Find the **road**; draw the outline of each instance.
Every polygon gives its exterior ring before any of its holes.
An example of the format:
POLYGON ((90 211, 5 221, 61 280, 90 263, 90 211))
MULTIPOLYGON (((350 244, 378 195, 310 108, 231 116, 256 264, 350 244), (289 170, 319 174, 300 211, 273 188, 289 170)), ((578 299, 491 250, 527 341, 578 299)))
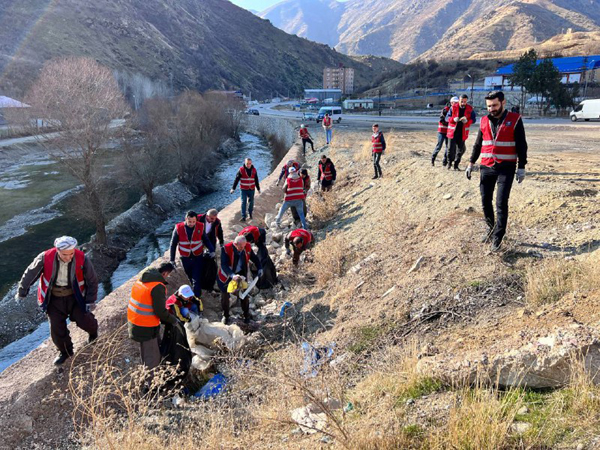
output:
MULTIPOLYGON (((364 125, 376 122, 387 125, 434 125, 439 121, 436 115, 427 116, 421 115, 383 116, 354 114, 343 113, 342 123, 347 124, 356 124, 364 125)), ((600 127, 600 121, 580 122, 573 123, 567 118, 531 118, 523 117, 527 126, 553 127, 557 126, 573 128, 577 128, 600 127)), ((300 120, 302 119, 302 112, 296 111, 278 110, 273 108, 280 105, 294 104, 297 102, 284 102, 276 103, 260 104, 252 107, 258 109, 261 115, 276 117, 283 117, 300 120)))

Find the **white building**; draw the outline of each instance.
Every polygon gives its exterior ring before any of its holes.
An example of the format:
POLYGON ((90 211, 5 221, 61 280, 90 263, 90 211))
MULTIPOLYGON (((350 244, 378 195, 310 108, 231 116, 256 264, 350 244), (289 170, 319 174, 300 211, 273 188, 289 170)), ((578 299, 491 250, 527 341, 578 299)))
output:
POLYGON ((362 109, 374 109, 374 99, 348 99, 343 102, 343 108, 347 110, 362 109))

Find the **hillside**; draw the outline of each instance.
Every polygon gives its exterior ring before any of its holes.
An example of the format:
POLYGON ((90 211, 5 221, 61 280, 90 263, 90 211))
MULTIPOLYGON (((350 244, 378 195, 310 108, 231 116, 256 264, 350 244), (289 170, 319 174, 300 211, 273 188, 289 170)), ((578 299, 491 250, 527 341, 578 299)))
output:
POLYGON ((468 58, 474 53, 520 49, 548 39, 571 29, 576 32, 600 31, 600 0, 578 0, 574 1, 558 0, 476 0, 469 2, 458 0, 352 0, 342 4, 324 0, 311 0, 310 4, 296 0, 286 0, 265 11, 260 15, 288 32, 332 45, 341 52, 355 55, 372 54, 389 57, 405 63, 416 58, 432 59, 468 58), (334 22, 325 35, 320 24, 334 22), (319 20, 310 20, 313 11, 318 11, 319 20))
MULTIPOLYGON (((118 71, 142 75, 154 81, 160 81, 177 89, 241 89, 245 92, 253 91, 253 97, 264 97, 273 94, 301 93, 303 88, 321 86, 323 66, 341 63, 356 70, 358 86, 373 77, 373 69, 333 50, 327 46, 286 34, 255 15, 224 0, 181 0, 173 3, 160 0, 108 0, 98 3, 76 0, 26 0, 20 1, 0 0, 0 90, 18 98, 31 82, 44 61, 54 57, 74 55, 91 57, 118 71)), ((381 62, 384 67, 399 67, 396 62, 381 62)))

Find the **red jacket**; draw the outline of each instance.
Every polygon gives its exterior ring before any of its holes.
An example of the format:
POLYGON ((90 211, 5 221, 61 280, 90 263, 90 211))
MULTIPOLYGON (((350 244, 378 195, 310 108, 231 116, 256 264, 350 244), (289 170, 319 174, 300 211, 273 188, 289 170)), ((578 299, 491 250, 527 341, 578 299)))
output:
MULTIPOLYGON (((459 114, 460 104, 456 102, 452 107, 452 115, 448 124, 448 128, 447 137, 450 139, 454 138, 454 133, 456 128, 457 122, 454 121, 455 118, 459 118, 459 114)), ((467 117, 467 122, 463 124, 462 131, 462 138, 463 142, 467 140, 469 133, 469 129, 472 123, 472 116, 473 108, 468 103, 465 108, 464 117, 467 117)))

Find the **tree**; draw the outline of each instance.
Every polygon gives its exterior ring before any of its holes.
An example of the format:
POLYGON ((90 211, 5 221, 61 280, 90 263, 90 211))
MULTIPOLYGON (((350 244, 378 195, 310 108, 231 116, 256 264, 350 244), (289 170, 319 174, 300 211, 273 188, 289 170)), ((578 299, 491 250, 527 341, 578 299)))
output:
POLYGON ((513 73, 511 77, 511 81, 513 84, 521 87, 521 109, 523 112, 525 102, 524 100, 525 90, 531 92, 532 82, 537 65, 537 54, 533 48, 520 57, 517 63, 514 64, 513 69, 513 73))
POLYGON ((110 70, 91 59, 70 57, 51 61, 44 66, 39 77, 30 90, 25 101, 31 106, 30 111, 34 119, 43 119, 52 128, 53 134, 40 137, 39 142, 50 156, 58 160, 83 186, 83 195, 85 200, 80 207, 79 213, 96 223, 96 241, 100 244, 106 244, 107 209, 111 206, 112 196, 106 195, 107 179, 105 170, 98 162, 98 157, 102 148, 111 138, 116 127, 115 120, 123 118, 128 110, 124 99, 110 70))
POLYGON ((543 107, 546 113, 550 106, 550 101, 552 93, 560 95, 561 89, 561 76, 559 71, 553 63, 551 59, 547 58, 538 63, 530 83, 530 91, 537 94, 539 98, 540 112, 543 107))

